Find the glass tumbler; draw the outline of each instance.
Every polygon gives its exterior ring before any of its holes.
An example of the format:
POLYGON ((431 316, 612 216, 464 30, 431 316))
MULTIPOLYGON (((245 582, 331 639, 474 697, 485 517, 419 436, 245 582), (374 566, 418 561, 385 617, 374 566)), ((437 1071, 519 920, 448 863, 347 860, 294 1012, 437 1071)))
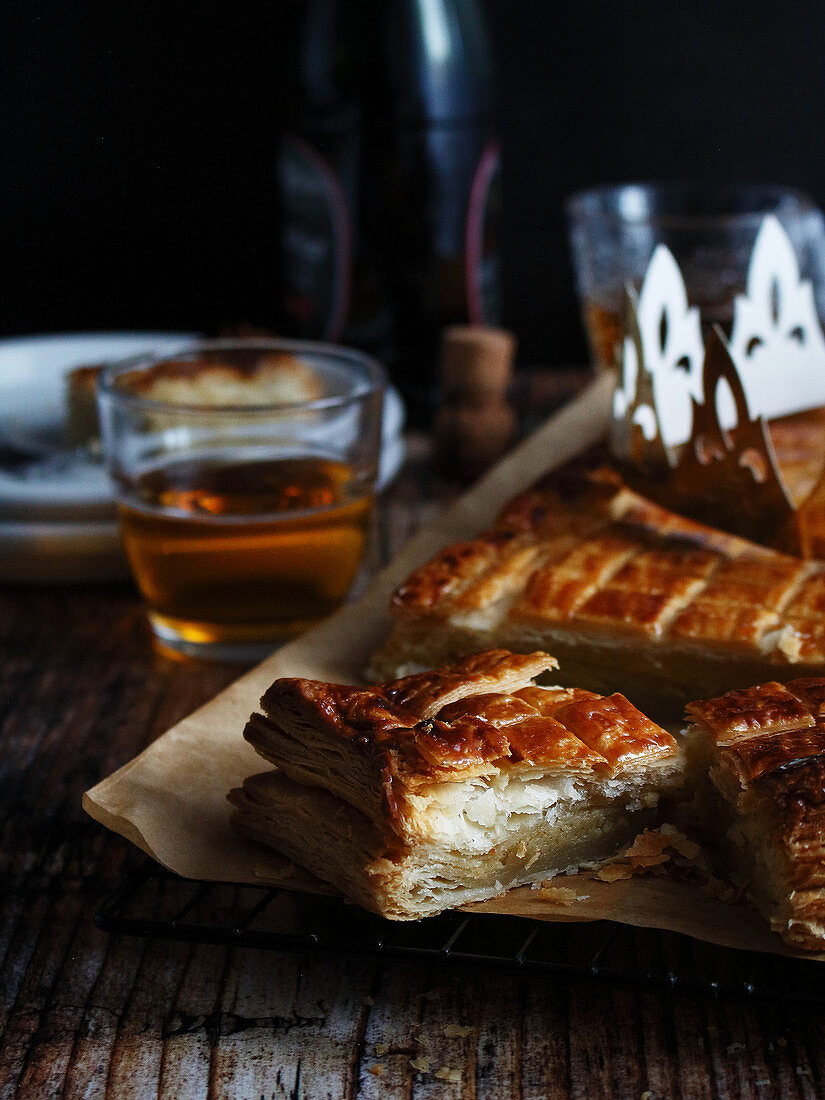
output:
POLYGON ((98 400, 105 457, 116 487, 122 541, 159 649, 173 654, 252 661, 326 616, 345 599, 367 546, 381 438, 384 375, 379 363, 360 353, 326 345, 284 341, 209 341, 109 365, 98 382, 98 400))
POLYGON ((690 304, 699 307, 704 330, 717 321, 729 334, 735 296, 745 292, 749 259, 764 215, 775 214, 791 238, 803 278, 813 279, 820 317, 825 313, 825 219, 809 197, 795 190, 771 185, 718 185, 691 183, 646 183, 600 187, 573 195, 566 204, 571 251, 582 314, 594 365, 601 369, 612 367, 623 336, 623 286, 629 281, 639 289, 648 263, 658 243, 666 244, 682 270, 690 304))

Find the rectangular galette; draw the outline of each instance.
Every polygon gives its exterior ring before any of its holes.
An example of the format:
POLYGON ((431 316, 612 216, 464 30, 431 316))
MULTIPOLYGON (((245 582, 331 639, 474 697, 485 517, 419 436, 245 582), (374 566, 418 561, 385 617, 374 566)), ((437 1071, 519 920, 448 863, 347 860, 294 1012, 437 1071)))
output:
POLYGON ((620 690, 650 714, 679 716, 687 700, 769 680, 825 673, 825 565, 793 558, 683 518, 632 492, 609 470, 570 473, 511 502, 491 529, 474 540, 450 546, 412 574, 394 593, 395 626, 385 645, 374 655, 369 674, 375 678, 399 676, 495 645, 520 653, 538 648, 554 653, 561 665, 563 683, 605 693, 620 690))

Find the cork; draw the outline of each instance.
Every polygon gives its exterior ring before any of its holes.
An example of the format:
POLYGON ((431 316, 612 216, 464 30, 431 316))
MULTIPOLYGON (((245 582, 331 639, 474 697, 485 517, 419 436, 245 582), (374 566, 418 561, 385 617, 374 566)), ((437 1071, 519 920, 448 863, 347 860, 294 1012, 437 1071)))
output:
POLYGON ((444 332, 442 346, 442 379, 444 396, 448 399, 457 396, 471 401, 494 396, 503 396, 510 382, 516 346, 515 336, 507 330, 493 327, 456 325, 448 327, 444 332))
POLYGON ((441 473, 456 480, 469 480, 479 475, 501 456, 513 441, 517 430, 516 415, 507 402, 507 392, 511 377, 516 341, 512 333, 502 329, 476 326, 451 326, 445 330, 442 345, 442 378, 444 399, 433 424, 435 465, 441 473))

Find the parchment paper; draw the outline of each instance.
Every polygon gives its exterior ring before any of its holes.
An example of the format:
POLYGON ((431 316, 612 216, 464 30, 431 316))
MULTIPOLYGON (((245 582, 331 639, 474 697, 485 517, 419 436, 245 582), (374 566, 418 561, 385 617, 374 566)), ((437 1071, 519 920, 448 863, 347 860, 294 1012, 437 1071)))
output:
MULTIPOLYGON (((266 764, 242 738, 243 727, 264 691, 278 676, 299 676, 337 682, 358 682, 368 657, 388 633, 390 593, 411 571, 448 542, 474 536, 484 529, 512 496, 605 437, 614 380, 603 376, 526 440, 436 520, 418 532, 356 602, 346 605, 322 624, 287 645, 152 743, 144 752, 82 796, 84 809, 96 820, 129 840, 170 870, 188 878, 243 883, 271 881, 311 890, 313 880, 300 871, 295 874, 277 853, 234 835, 226 793, 249 775, 266 769, 266 764)), ((792 954, 750 906, 723 904, 698 887, 651 875, 606 884, 583 874, 556 879, 557 884, 576 891, 576 900, 562 900, 550 890, 519 889, 473 908, 488 912, 526 915, 551 920, 609 920, 682 932, 720 945, 792 954)))

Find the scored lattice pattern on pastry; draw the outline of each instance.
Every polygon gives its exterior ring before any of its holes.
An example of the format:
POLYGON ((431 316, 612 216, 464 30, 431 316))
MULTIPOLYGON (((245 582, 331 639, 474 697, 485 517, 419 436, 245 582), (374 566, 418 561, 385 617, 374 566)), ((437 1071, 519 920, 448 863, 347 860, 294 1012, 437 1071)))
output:
MULTIPOLYGON (((593 771, 610 774, 676 751, 676 740, 618 694, 606 697, 575 688, 542 688, 533 686, 532 679, 555 667, 555 660, 542 652, 523 656, 497 650, 477 654, 448 666, 364 689, 300 679, 280 679, 262 698, 263 713, 276 725, 302 720, 345 742, 356 742, 360 751, 376 759, 390 784, 415 785, 437 779, 460 782, 470 773, 519 765, 580 774, 593 771)), ((265 752, 272 741, 271 730, 258 719, 246 732, 247 739, 265 752)), ((275 762, 289 771, 290 761, 279 757, 275 762)))
MULTIPOLYGON (((523 763, 552 770, 615 774, 626 767, 676 752, 676 740, 617 693, 607 698, 576 688, 541 688, 525 684, 525 675, 507 667, 526 660, 502 651, 490 651, 459 662, 436 674, 424 673, 379 686, 378 691, 391 697, 399 685, 406 700, 417 695, 416 681, 423 681, 425 698, 429 697, 432 680, 461 681, 465 665, 492 662, 502 667, 497 690, 472 691, 472 678, 469 691, 450 703, 438 698, 433 719, 426 718, 434 707, 415 708, 426 717, 412 730, 397 730, 396 737, 404 741, 423 726, 431 728, 429 737, 437 737, 443 754, 437 759, 438 765, 460 766, 473 754, 478 761, 523 763)), ((526 672, 534 677, 556 663, 545 654, 532 655, 547 662, 526 672)))
POLYGON ((525 493, 506 508, 492 530, 473 541, 450 547, 417 571, 396 592, 393 606, 401 619, 425 615, 445 617, 487 612, 492 629, 506 616, 512 623, 575 625, 594 631, 622 633, 774 652, 783 660, 812 662, 825 660, 825 570, 822 565, 789 557, 679 517, 610 482, 591 484, 573 502, 552 488, 525 493))

